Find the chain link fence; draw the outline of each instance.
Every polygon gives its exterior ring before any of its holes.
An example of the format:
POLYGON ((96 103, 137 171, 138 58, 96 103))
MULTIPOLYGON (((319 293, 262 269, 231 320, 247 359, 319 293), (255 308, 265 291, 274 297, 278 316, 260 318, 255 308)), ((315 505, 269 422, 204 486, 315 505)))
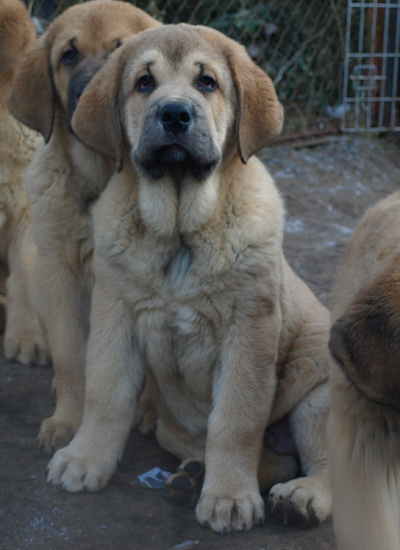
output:
MULTIPOLYGON (((174 23, 183 22, 206 25, 217 29, 246 46, 249 53, 256 63, 266 71, 274 81, 280 99, 285 107, 287 131, 320 126, 329 122, 329 117, 335 116, 335 108, 341 102, 342 96, 347 0, 138 0, 133 3, 164 23, 174 23)), ((77 0, 27 0, 31 13, 46 23, 77 0)))

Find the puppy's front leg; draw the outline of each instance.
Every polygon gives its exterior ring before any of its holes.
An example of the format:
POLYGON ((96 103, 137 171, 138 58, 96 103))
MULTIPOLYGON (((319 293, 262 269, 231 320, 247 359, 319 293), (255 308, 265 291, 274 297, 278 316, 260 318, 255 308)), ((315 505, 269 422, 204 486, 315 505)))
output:
POLYGON ((84 374, 87 336, 90 305, 89 290, 84 288, 80 279, 71 269, 68 263, 56 253, 43 252, 39 250, 35 258, 32 269, 31 289, 34 303, 44 321, 53 362, 54 374, 53 386, 56 391, 56 407, 53 415, 42 422, 39 435, 39 443, 44 452, 50 452, 69 443, 81 424, 84 404, 85 379, 84 374))
POLYGON ((275 368, 280 321, 280 314, 276 313, 265 317, 238 315, 231 327, 223 343, 221 351, 221 368, 215 375, 213 389, 214 408, 209 418, 205 460, 206 466, 206 474, 202 492, 196 511, 198 521, 202 524, 206 524, 216 531, 247 530, 264 520, 264 504, 260 495, 257 477, 257 470, 260 457, 262 437, 271 409, 275 388, 275 368))
POLYGON ((48 481, 57 484, 61 483, 67 491, 74 492, 82 490, 97 491, 104 488, 117 466, 117 462, 121 457, 133 418, 138 393, 144 381, 144 370, 139 354, 132 345, 133 322, 125 303, 112 297, 112 293, 97 280, 93 294, 91 325, 91 331, 88 347, 86 374, 86 392, 83 422, 75 437, 69 445, 55 454, 49 465, 48 481))
POLYGON ((4 351, 7 359, 15 359, 24 364, 36 364, 44 365, 50 362, 49 352, 47 347, 46 338, 41 326, 37 313, 32 303, 29 287, 30 273, 36 250, 30 231, 29 220, 25 219, 15 229, 8 251, 8 265, 10 273, 6 283, 7 287, 6 306, 6 324, 4 340, 4 351))

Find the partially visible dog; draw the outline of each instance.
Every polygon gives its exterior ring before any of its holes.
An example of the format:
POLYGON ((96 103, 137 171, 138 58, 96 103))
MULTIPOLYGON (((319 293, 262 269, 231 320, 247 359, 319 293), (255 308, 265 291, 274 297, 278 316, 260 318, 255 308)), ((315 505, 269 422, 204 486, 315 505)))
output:
POLYGON ((17 68, 36 40, 35 28, 23 3, 18 0, 0 0, 0 254, 2 282, 2 290, 6 290, 6 322, 4 344, 5 356, 9 359, 16 359, 23 363, 48 363, 48 354, 44 335, 41 330, 38 317, 32 304, 29 289, 29 275, 35 252, 35 248, 30 229, 30 213, 28 195, 23 175, 42 139, 40 135, 16 121, 7 108, 7 100, 17 68))
POLYGON ((272 179, 254 154, 280 132, 284 115, 269 77, 251 61, 244 48, 215 30, 187 25, 177 25, 148 30, 131 39, 112 57, 85 90, 71 122, 75 132, 88 145, 113 159, 122 170, 113 176, 94 209, 95 245, 95 277, 86 371, 86 393, 83 423, 69 446, 57 452, 50 463, 48 479, 70 491, 103 489, 114 471, 124 448, 146 372, 151 378, 158 416, 156 435, 160 445, 181 459, 205 457, 205 480, 196 512, 199 522, 219 531, 247 530, 264 519, 264 508, 259 489, 258 470, 273 468, 261 450, 264 428, 287 415, 300 453, 304 476, 272 487, 270 503, 289 519, 324 520, 330 512, 330 493, 325 450, 325 424, 329 406, 327 355, 329 314, 287 264, 282 251, 283 205, 272 179))
POLYGON ((332 325, 330 347, 333 357, 331 364, 332 407, 328 426, 329 455, 332 473, 334 524, 339 550, 398 550, 400 546, 400 191, 379 203, 366 213, 345 248, 332 301, 332 325))
POLYGON ((32 272, 32 292, 34 301, 46 328, 55 374, 54 384, 57 396, 57 404, 53 416, 42 423, 40 434, 40 444, 47 451, 67 444, 79 426, 82 418, 84 389, 84 370, 93 278, 91 263, 93 249, 91 207, 101 193, 114 169, 114 164, 81 143, 70 129, 71 118, 83 90, 93 76, 102 66, 110 53, 120 46, 124 39, 139 31, 160 24, 141 10, 124 1, 94 0, 71 7, 56 18, 23 61, 15 78, 9 104, 12 113, 27 126, 42 133, 46 142, 41 146, 27 172, 27 181, 32 213, 32 230, 37 250, 32 272))

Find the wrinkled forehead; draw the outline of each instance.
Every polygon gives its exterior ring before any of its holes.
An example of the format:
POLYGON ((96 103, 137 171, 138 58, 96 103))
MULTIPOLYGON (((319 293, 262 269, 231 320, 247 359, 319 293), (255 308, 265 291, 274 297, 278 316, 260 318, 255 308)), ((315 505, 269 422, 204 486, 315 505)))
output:
POLYGON ((79 49, 83 49, 89 53, 96 55, 101 49, 108 45, 114 40, 118 40, 129 37, 133 34, 132 25, 126 15, 118 9, 111 10, 112 6, 107 4, 101 5, 97 12, 91 8, 91 1, 84 5, 77 5, 67 11, 56 19, 47 32, 47 44, 52 53, 52 57, 55 56, 69 45, 73 45, 79 49))
POLYGON ((220 87, 225 88, 231 85, 231 73, 227 59, 222 50, 209 43, 195 27, 190 28, 171 26, 146 31, 137 37, 137 46, 127 60, 125 75, 127 84, 132 85, 135 78, 141 71, 148 70, 155 78, 159 76, 172 82, 178 78, 192 79, 206 73, 216 78, 220 87))

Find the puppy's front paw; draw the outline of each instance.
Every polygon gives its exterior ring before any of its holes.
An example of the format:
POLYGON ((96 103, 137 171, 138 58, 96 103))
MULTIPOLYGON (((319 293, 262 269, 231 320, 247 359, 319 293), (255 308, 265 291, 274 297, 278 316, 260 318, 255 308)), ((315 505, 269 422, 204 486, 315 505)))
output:
POLYGON ((143 435, 147 435, 153 433, 155 433, 156 429, 157 414, 155 408, 151 407, 145 408, 139 403, 135 417, 134 424, 143 435))
POLYGON ((250 492, 240 495, 232 497, 228 495, 218 495, 210 491, 203 491, 199 502, 196 509, 196 516, 198 521, 204 526, 209 526, 215 531, 222 533, 233 531, 246 531, 252 528, 252 526, 261 524, 264 520, 264 503, 258 491, 250 492))
POLYGON ((286 483, 281 483, 274 486, 270 491, 268 503, 272 514, 287 523, 309 525, 315 525, 320 523, 326 519, 331 513, 331 497, 329 484, 324 476, 322 478, 309 476, 295 479, 286 483))
POLYGON ((63 421, 54 417, 50 417, 42 422, 39 437, 39 446, 41 450, 48 454, 52 453, 58 449, 66 446, 71 440, 76 432, 76 428, 72 422, 68 420, 63 421))
POLYGON ((86 490, 90 492, 94 492, 99 491, 104 488, 114 471, 116 466, 116 461, 111 464, 107 461, 102 453, 92 453, 79 449, 79 445, 75 445, 73 440, 70 445, 56 452, 49 464, 47 481, 59 485, 68 492, 77 492, 86 490))
POLYGON ((48 366, 51 362, 50 355, 46 347, 42 344, 36 343, 34 340, 27 338, 15 336, 7 336, 7 330, 4 340, 4 351, 7 360, 15 360, 25 365, 32 365, 36 364, 42 366, 48 366))

